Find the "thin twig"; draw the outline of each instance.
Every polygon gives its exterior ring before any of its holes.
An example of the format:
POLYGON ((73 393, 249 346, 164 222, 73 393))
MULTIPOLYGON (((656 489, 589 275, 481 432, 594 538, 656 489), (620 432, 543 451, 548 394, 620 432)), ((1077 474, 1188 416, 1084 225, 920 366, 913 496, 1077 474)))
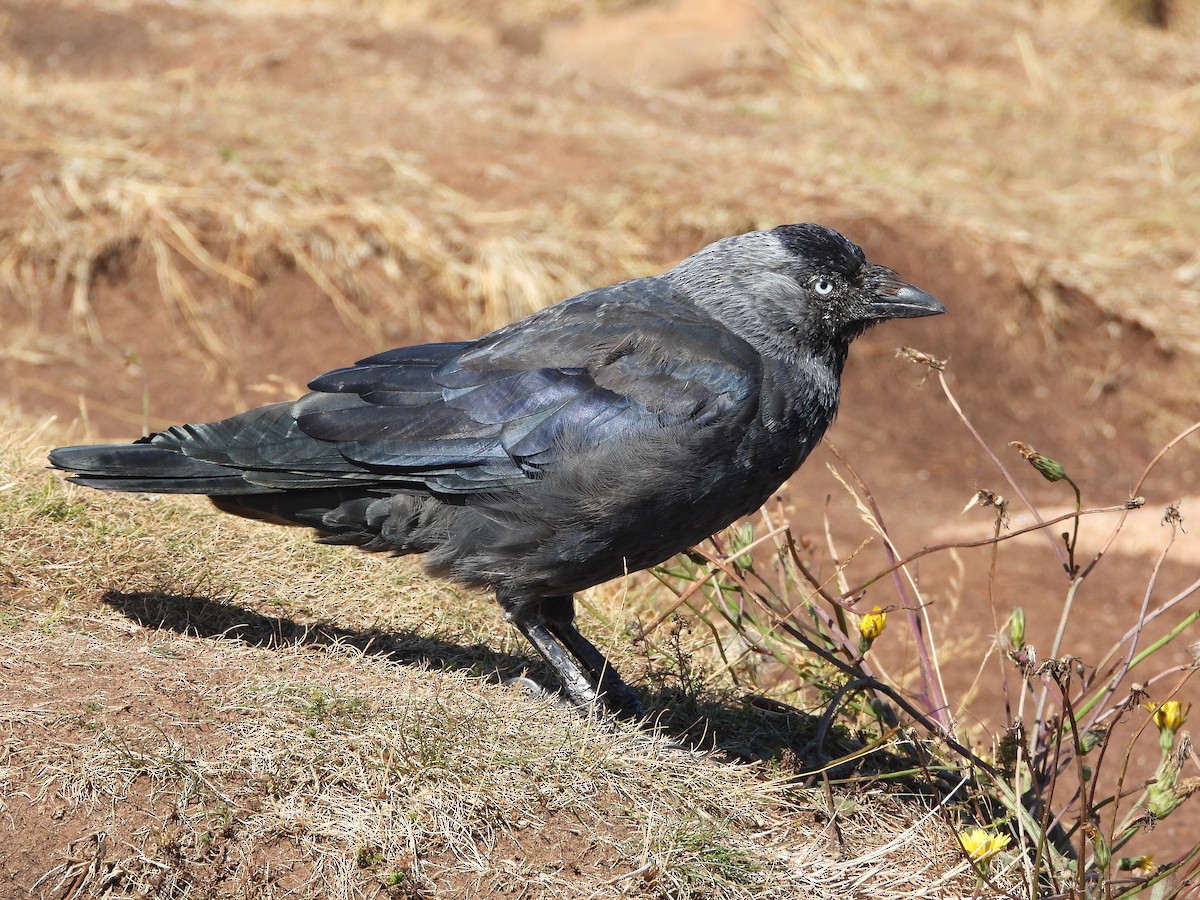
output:
MULTIPOLYGON (((1194 433, 1200 430, 1200 421, 1197 421, 1170 440, 1149 462, 1131 491, 1131 497, 1137 497, 1140 493, 1151 472, 1170 450, 1194 433)), ((1121 516, 1107 542, 1088 565, 1081 572, 1080 577, 1085 577, 1098 564, 1100 560, 1108 551, 1123 527, 1129 511, 1125 511, 1121 516)))
POLYGON ((1134 501, 1127 501, 1119 505, 1100 507, 1065 513, 1050 519, 1041 520, 1036 524, 1005 533, 997 537, 993 536, 972 541, 958 541, 926 546, 916 551, 851 589, 850 595, 858 594, 896 570, 928 555, 954 549, 970 549, 998 544, 1076 517, 1119 512, 1127 512, 1136 507, 1130 505, 1134 501))
MULTIPOLYGON (((1096 711, 1088 725, 1094 724, 1095 719, 1128 673, 1135 656, 1139 639, 1147 621, 1149 604, 1162 566, 1176 539, 1176 530, 1172 527, 1170 539, 1156 560, 1146 587, 1136 623, 1131 629, 1125 656, 1115 676, 1107 679, 1107 688, 1094 704, 1096 711)), ((1084 694, 1084 686, 1081 685, 1079 696, 1084 694)), ((1087 709, 1080 709, 1085 715, 1087 709)))
POLYGON ((889 535, 880 510, 872 494, 857 471, 833 445, 829 444, 830 450, 847 470, 865 496, 867 507, 875 525, 876 530, 884 539, 885 550, 891 563, 896 589, 907 615, 915 640, 921 677, 920 698, 929 712, 939 723, 944 731, 949 732, 952 726, 944 690, 935 660, 931 656, 930 643, 932 638, 927 631, 921 615, 920 604, 913 599, 899 574, 901 570, 908 570, 897 561, 898 554, 889 535))
POLYGON ((938 369, 937 376, 944 393, 952 407, 979 445, 1000 470, 1006 480, 1030 511, 1044 532, 1056 555, 1065 568, 1067 562, 1059 542, 1046 526, 1053 523, 1043 522, 1037 509, 1024 493, 1015 479, 999 458, 975 428, 965 414, 947 383, 944 371, 938 369))

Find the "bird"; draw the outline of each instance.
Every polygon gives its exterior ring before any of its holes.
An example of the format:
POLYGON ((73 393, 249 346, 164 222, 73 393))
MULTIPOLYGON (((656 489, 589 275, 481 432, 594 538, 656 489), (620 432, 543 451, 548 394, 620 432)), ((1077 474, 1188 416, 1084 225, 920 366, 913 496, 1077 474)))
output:
POLYGON ((945 313, 939 300, 867 258, 859 246, 831 228, 802 222, 718 239, 664 272, 585 291, 472 340, 430 343, 389 350, 315 378, 300 399, 261 406, 213 423, 178 425, 128 444, 62 447, 50 452, 49 463, 79 485, 103 490, 207 495, 218 509, 240 516, 315 529, 318 541, 401 555, 421 554, 430 573, 494 593, 506 620, 518 629, 555 674, 569 703, 624 720, 642 716, 640 697, 575 624, 574 594, 593 586, 662 563, 762 506, 808 457, 835 417, 849 343, 877 322, 945 313))

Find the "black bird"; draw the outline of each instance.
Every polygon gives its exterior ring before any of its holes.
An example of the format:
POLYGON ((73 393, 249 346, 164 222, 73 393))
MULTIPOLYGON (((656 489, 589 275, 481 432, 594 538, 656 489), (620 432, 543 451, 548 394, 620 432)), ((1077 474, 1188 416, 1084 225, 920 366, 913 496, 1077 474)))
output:
POLYGON ((574 592, 666 560, 759 507, 805 460, 835 416, 843 367, 851 341, 878 320, 936 315, 946 310, 935 298, 867 260, 861 248, 827 227, 797 223, 718 240, 664 273, 585 292, 472 341, 429 344, 391 350, 318 377, 300 400, 259 407, 216 423, 176 426, 132 444, 59 448, 49 455, 52 466, 74 473, 70 481, 96 489, 208 495, 219 509, 238 515, 317 529, 321 541, 401 554, 424 553, 427 569, 470 586, 492 588, 506 615, 557 673, 569 698, 583 707, 600 702, 619 716, 639 714, 638 698, 574 624, 574 592))

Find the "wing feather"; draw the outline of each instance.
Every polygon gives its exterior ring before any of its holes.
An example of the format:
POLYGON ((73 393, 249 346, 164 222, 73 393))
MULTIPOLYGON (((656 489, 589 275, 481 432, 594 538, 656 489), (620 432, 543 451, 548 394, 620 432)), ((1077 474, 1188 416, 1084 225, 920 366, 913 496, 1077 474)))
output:
POLYGON ((756 413, 762 373, 760 359, 748 344, 676 294, 664 278, 645 278, 587 292, 470 342, 447 342, 394 349, 318 377, 301 400, 254 409, 219 422, 175 427, 153 437, 143 450, 98 449, 122 454, 110 467, 93 447, 62 451, 56 463, 114 487, 160 490, 230 494, 352 486, 364 490, 425 490, 447 494, 467 494, 515 487, 567 467, 579 449, 627 438, 652 437, 683 423, 698 430, 719 422, 736 424, 756 413))
POLYGON ((310 385, 314 392, 297 403, 292 412, 299 429, 382 481, 418 482, 431 490, 455 493, 490 490, 519 484, 553 470, 570 448, 613 440, 624 434, 658 431, 685 422, 701 428, 723 417, 746 415, 761 378, 760 360, 748 344, 677 296, 663 279, 649 278, 588 292, 469 343, 438 344, 390 351, 320 377, 310 385))

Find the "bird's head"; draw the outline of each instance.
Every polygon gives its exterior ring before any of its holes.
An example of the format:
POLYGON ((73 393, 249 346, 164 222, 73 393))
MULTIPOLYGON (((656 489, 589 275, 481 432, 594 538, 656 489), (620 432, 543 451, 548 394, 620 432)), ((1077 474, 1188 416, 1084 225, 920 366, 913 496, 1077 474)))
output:
POLYGON ((925 291, 902 281, 892 269, 869 262, 861 248, 835 231, 816 224, 795 224, 731 237, 707 246, 667 274, 693 301, 760 348, 784 356, 802 352, 843 354, 851 341, 870 326, 887 319, 929 316, 945 312, 944 306, 925 291))

